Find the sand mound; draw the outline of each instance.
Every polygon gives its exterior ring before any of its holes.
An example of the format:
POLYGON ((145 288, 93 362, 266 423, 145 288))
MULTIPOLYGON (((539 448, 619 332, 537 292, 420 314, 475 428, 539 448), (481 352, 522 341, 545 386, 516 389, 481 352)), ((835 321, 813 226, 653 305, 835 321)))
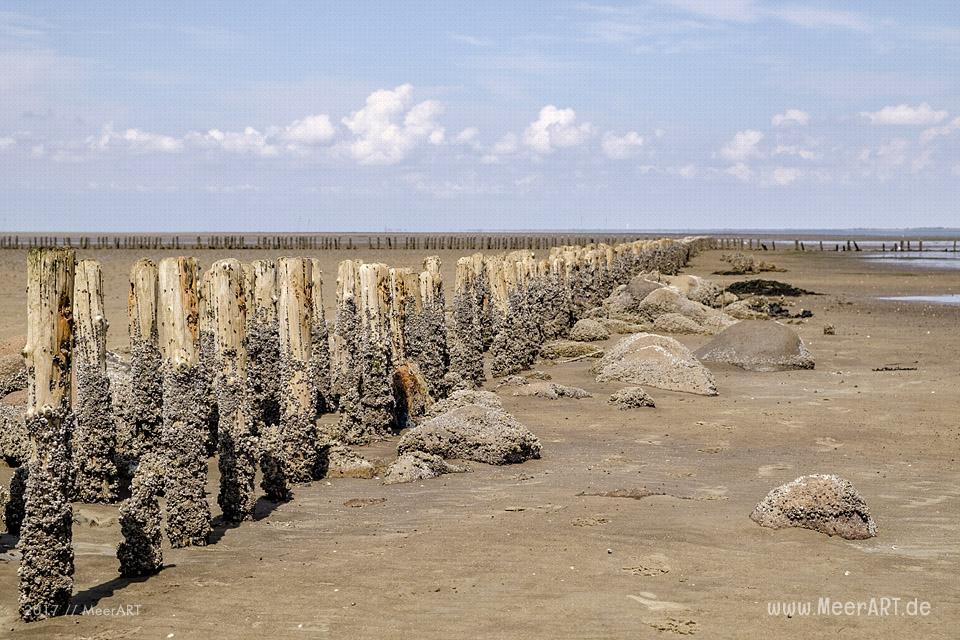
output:
POLYGON ((749 517, 762 526, 775 529, 794 527, 811 529, 831 536, 836 535, 846 539, 865 539, 877 535, 877 528, 863 499, 850 482, 836 475, 818 475, 803 476, 772 490, 754 509, 749 517))
POLYGON ((718 395, 712 374, 693 355, 687 348, 672 338, 648 333, 642 333, 622 338, 592 369, 597 375, 597 382, 618 381, 647 385, 658 388, 704 395, 718 395))
POLYGON ((671 287, 666 287, 652 292, 638 305, 638 313, 649 321, 654 322, 661 316, 668 314, 677 314, 688 318, 704 328, 703 332, 714 333, 734 323, 734 319, 722 312, 686 298, 677 290, 671 287))
POLYGON ((730 316, 738 320, 757 319, 764 319, 769 316, 766 312, 767 302, 765 298, 761 297, 754 297, 747 299, 736 301, 724 307, 723 311, 730 316))
POLYGON ((376 474, 376 469, 371 462, 342 443, 333 443, 327 449, 327 466, 325 472, 317 474, 317 477, 328 477, 373 478, 376 474))
POLYGON ((777 322, 770 320, 744 320, 726 329, 697 351, 695 355, 702 361, 731 364, 752 371, 778 371, 792 369, 811 369, 815 366, 813 358, 795 331, 777 322))
POLYGON ((601 324, 612 334, 629 334, 647 331, 648 327, 621 319, 613 318, 597 318, 597 321, 601 324))
POLYGON ((594 319, 585 318, 577 321, 570 331, 569 335, 569 339, 575 341, 589 342, 606 340, 610 337, 610 333, 601 323, 594 319))
POLYGON ((712 281, 693 275, 677 275, 675 276, 664 276, 663 280, 690 300, 712 307, 719 306, 722 302, 723 291, 722 287, 712 281))
POLYGON ((23 406, 0 405, 0 457, 10 466, 15 467, 26 463, 29 456, 30 448, 29 437, 24 422, 24 416, 25 410, 23 406))
POLYGON ((537 437, 508 413, 502 410, 478 405, 469 405, 460 407, 436 417, 410 430, 401 437, 398 446, 398 454, 420 451, 446 458, 470 460, 496 465, 522 462, 528 459, 540 457, 541 445, 537 437))
POLYGON ((441 415, 458 408, 470 405, 478 405, 491 408, 502 409, 502 401, 494 392, 479 390, 468 390, 454 391, 449 397, 436 403, 430 407, 426 414, 426 418, 431 418, 441 415))
POLYGON ((541 357, 552 360, 563 358, 592 357, 600 358, 603 354, 603 350, 589 343, 566 340, 559 340, 545 343, 541 346, 540 353, 541 357))
POLYGON ((631 296, 637 304, 653 291, 666 286, 661 282, 659 273, 643 273, 632 278, 627 284, 624 291, 631 296))
POLYGON ((699 323, 685 316, 675 313, 667 313, 658 317, 653 324, 653 329, 659 332, 665 333, 682 334, 698 334, 711 333, 711 331, 699 323))
POLYGON ((655 408, 654 401, 646 392, 642 387, 635 386, 624 388, 616 392, 609 397, 608 403, 616 407, 621 410, 626 410, 645 407, 655 408))
POLYGON ((512 395, 515 396, 537 397, 549 399, 557 399, 562 397, 578 399, 592 397, 592 394, 581 388, 562 385, 550 382, 542 381, 536 382, 529 382, 520 386, 512 395))
POLYGON ((435 478, 448 473, 461 473, 469 470, 465 467, 459 466, 448 463, 439 456, 418 451, 414 451, 400 456, 385 472, 383 481, 385 485, 411 482, 421 480, 435 478))

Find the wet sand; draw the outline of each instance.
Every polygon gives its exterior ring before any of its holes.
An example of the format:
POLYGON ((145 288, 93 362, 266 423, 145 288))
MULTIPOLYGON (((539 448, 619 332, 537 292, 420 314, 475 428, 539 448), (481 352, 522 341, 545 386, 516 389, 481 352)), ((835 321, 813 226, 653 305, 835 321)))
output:
MULTIPOLYGON (((27 625, 16 621, 16 563, 10 535, 0 536, 0 638, 257 638, 262 637, 421 638, 669 638, 692 632, 703 638, 909 637, 951 638, 960 623, 960 590, 956 575, 960 551, 960 392, 960 307, 875 300, 877 295, 925 295, 960 292, 960 271, 916 270, 859 260, 854 253, 763 254, 789 272, 762 275, 825 294, 798 299, 815 317, 795 326, 817 359, 815 370, 769 373, 715 368, 720 396, 710 398, 650 389, 658 408, 621 412, 607 405, 607 396, 624 385, 594 382, 587 362, 540 366, 557 382, 588 388, 594 398, 549 400, 501 394, 506 407, 541 438, 543 459, 501 468, 470 463, 473 472, 405 485, 382 486, 376 480, 334 479, 297 487, 293 501, 275 508, 261 501, 257 521, 215 533, 215 543, 206 548, 164 549, 166 567, 158 576, 135 582, 119 579, 114 551, 120 536, 115 507, 75 505, 76 605, 105 609, 114 615, 74 615, 27 625), (865 498, 880 529, 877 538, 850 542, 801 529, 761 529, 746 516, 772 487, 806 473, 837 473, 850 479, 865 498), (844 602, 899 597, 901 614, 913 598, 931 603, 928 616, 770 616, 768 601, 813 601, 814 613, 821 596, 844 602), (638 500, 581 495, 645 488, 661 494, 638 500), (872 371, 883 366, 917 367, 911 371, 872 371), (343 504, 358 497, 371 502, 361 508, 343 504), (834 325, 837 335, 822 335, 827 323, 834 325)), ((1 340, 23 334, 23 253, 0 251, 1 340)), ((112 346, 123 348, 127 269, 143 253, 112 251, 103 253, 112 346)), ((315 254, 324 261, 326 303, 332 301, 336 261, 348 256, 415 267, 427 252, 390 251, 378 256, 353 252, 315 254)), ((718 250, 697 256, 686 272, 705 276, 721 268, 718 250)), ((362 449, 369 457, 391 459, 395 440, 362 449)), ((444 277, 449 286, 456 254, 444 251, 444 277)), ((209 492, 215 514, 216 466, 212 465, 209 492)), ((222 253, 197 252, 205 267, 222 253)), ((694 348, 709 338, 693 336, 679 339, 694 348)), ((0 480, 7 482, 11 472, 0 462, 0 480)), ((245 252, 240 259, 265 257, 265 252, 245 252)), ((725 284, 737 278, 711 275, 725 284)))

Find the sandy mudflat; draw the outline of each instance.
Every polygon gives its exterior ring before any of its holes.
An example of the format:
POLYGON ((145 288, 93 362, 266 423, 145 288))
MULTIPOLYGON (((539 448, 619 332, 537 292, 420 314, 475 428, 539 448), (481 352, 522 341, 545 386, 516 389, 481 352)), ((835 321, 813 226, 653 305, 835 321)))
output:
MULTIPOLYGON (((960 466, 960 308, 873 300, 874 295, 960 293, 960 271, 920 270, 866 263, 852 254, 780 253, 762 256, 790 270, 770 276, 825 295, 800 299, 816 316, 796 327, 816 358, 815 370, 771 373, 716 369, 719 397, 702 397, 649 389, 658 407, 622 413, 606 403, 621 384, 594 382, 586 362, 544 367, 558 383, 585 387, 594 398, 549 400, 501 394, 506 407, 541 438, 543 459, 503 468, 472 464, 473 472, 405 485, 382 486, 376 480, 334 479, 297 487, 294 501, 271 510, 261 502, 258 521, 217 532, 215 545, 165 551, 166 569, 155 577, 134 583, 119 579, 114 551, 120 536, 113 507, 74 506, 83 516, 102 515, 104 527, 75 524, 76 604, 115 610, 130 604, 137 616, 75 615, 28 625, 16 621, 16 569, 11 536, 0 536, 0 638, 249 638, 272 637, 398 638, 671 638, 690 631, 703 638, 953 638, 960 627, 960 466), (801 474, 841 473, 864 495, 880 528, 878 538, 853 542, 798 529, 774 531, 760 528, 746 516, 768 490, 801 474), (930 602, 931 613, 925 617, 815 616, 776 617, 767 614, 767 601, 816 601, 821 597, 850 602, 889 597, 930 602), (645 488, 664 494, 635 499, 579 495, 645 488), (355 498, 385 499, 360 507, 343 504, 355 498), (916 371, 873 372, 894 363, 916 371), (821 334, 825 323, 836 326, 836 336, 821 334)), ((0 340, 23 334, 24 253, 0 251, 0 340)), ((103 253, 113 345, 124 345, 126 272, 138 254, 117 251, 103 253)), ((394 251, 373 255, 323 253, 327 305, 332 302, 336 260, 349 256, 416 267, 425 253, 394 251)), ((707 275, 720 267, 718 251, 699 255, 686 272, 707 275)), ((392 442, 366 448, 369 457, 392 457, 392 442)), ((455 253, 444 253, 444 276, 450 283, 455 253)), ((223 254, 197 252, 204 266, 223 254)), ((211 473, 209 493, 215 510, 216 476, 211 473)), ((705 337, 683 337, 691 348, 704 343, 705 337)), ((0 462, 0 480, 7 482, 11 472, 0 462)), ((265 255, 246 251, 241 260, 265 255)))

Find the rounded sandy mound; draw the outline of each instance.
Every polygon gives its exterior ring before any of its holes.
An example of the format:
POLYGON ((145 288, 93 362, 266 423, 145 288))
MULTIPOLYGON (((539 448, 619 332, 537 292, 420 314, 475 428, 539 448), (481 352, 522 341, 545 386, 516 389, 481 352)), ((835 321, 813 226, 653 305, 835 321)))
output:
POLYGON ((438 416, 460 407, 471 405, 478 405, 491 408, 502 409, 502 402, 496 394, 490 391, 480 390, 460 390, 454 392, 448 397, 440 401, 433 404, 427 411, 426 415, 428 418, 438 416))
POLYGON ((547 381, 535 381, 520 385, 519 387, 512 395, 516 396, 531 397, 538 397, 547 399, 570 398, 579 399, 591 397, 593 395, 581 388, 562 385, 547 381))
POLYGON ((537 437, 511 415, 503 410, 479 405, 467 405, 455 409, 429 420, 405 433, 398 442, 398 454, 420 451, 446 458, 469 460, 497 465, 522 462, 529 459, 540 457, 541 445, 537 437))
POLYGON ((597 382, 620 381, 669 390, 705 395, 717 395, 716 385, 712 373, 701 364, 686 347, 673 338, 647 333, 641 333, 622 338, 592 369, 597 375, 597 382))
POLYGON ((762 526, 775 529, 794 527, 811 529, 831 536, 836 535, 846 539, 865 539, 877 535, 877 527, 864 500, 849 481, 838 476, 817 474, 800 477, 774 489, 758 504, 750 515, 751 519, 762 526))
POLYGON ((686 317, 702 327, 702 333, 715 333, 736 322, 733 318, 722 312, 687 298, 676 289, 669 287, 663 287, 652 292, 638 305, 638 313, 649 321, 654 322, 661 316, 668 314, 675 314, 686 317))
POLYGON ((466 468, 448 463, 439 456, 418 451, 414 451, 400 456, 385 472, 383 483, 384 485, 403 483, 435 478, 448 473, 461 473, 469 470, 466 468))
POLYGON ((577 321, 569 333, 569 339, 575 341, 589 342, 606 340, 610 337, 610 333, 604 325, 594 319, 585 318, 577 321))
POLYGON ((646 392, 642 387, 634 386, 621 389, 610 396, 607 402, 621 410, 627 410, 646 407, 655 408, 655 401, 646 392))
POLYGON ((812 354, 808 351, 797 333, 790 328, 772 320, 743 320, 723 331, 707 344, 700 348, 695 354, 701 361, 731 364, 752 371, 779 371, 791 369, 811 369, 815 366, 812 354))

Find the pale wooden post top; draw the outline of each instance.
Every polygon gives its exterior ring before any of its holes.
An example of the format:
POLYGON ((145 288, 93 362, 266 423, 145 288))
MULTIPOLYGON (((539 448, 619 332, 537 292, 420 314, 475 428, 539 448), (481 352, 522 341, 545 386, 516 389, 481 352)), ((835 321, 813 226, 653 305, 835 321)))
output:
POLYGON ((198 268, 196 259, 191 257, 178 257, 161 259, 158 271, 159 299, 158 313, 160 346, 164 359, 174 365, 195 365, 198 361, 199 317, 198 268))
POLYGON ((245 292, 243 267, 239 261, 231 258, 217 261, 210 268, 210 302, 213 319, 214 345, 220 366, 230 370, 230 373, 240 373, 245 369, 246 351, 244 338, 246 333, 247 305, 245 292))
POLYGON ((70 403, 72 384, 73 301, 75 266, 75 252, 71 249, 33 249, 27 255, 27 341, 22 353, 28 373, 28 417, 56 410, 65 402, 70 403))
POLYGON ((250 311, 259 315, 268 322, 276 321, 276 307, 278 298, 277 285, 277 270, 276 263, 272 260, 254 260, 249 267, 250 272, 248 292, 250 311))
POLYGON ((75 363, 84 367, 96 367, 102 375, 106 375, 106 334, 108 327, 104 309, 102 273, 100 263, 94 260, 82 260, 77 263, 75 273, 74 303, 75 343, 75 363))
POLYGON ((277 308, 280 347, 282 352, 299 361, 308 362, 312 352, 312 337, 311 333, 312 321, 312 260, 304 258, 280 258, 277 262, 277 278, 279 293, 277 308))
POLYGON ((136 336, 140 339, 153 342, 157 339, 158 268, 150 259, 140 259, 133 265, 130 275, 130 287, 128 297, 128 329, 131 337, 136 336))
POLYGON ((337 303, 341 304, 349 298, 353 299, 355 304, 359 305, 359 267, 362 263, 352 260, 344 260, 339 263, 337 275, 337 303))

